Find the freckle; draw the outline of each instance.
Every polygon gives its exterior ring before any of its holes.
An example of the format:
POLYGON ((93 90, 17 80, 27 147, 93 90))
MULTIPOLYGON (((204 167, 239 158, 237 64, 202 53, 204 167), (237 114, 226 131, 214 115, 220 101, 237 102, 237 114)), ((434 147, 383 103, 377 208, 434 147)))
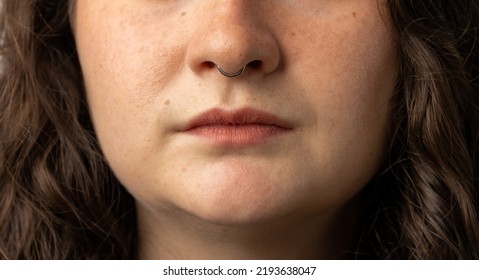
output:
POLYGON ((182 12, 181 15, 181 16, 185 16, 186 14, 186 12, 182 12))
POLYGON ((353 12, 352 15, 354 17, 356 17, 356 12, 353 12))
POLYGON ((291 36, 295 36, 296 35, 293 31, 291 34, 291 36))
POLYGON ((164 101, 165 106, 166 105, 169 105, 170 104, 170 100, 168 99, 164 101))

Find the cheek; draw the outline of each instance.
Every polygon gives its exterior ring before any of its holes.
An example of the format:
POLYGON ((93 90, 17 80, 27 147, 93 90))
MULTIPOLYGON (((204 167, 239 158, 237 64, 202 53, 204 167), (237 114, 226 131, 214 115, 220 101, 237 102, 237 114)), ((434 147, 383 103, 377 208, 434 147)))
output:
POLYGON ((309 28, 316 31, 296 41, 297 47, 308 48, 309 52, 296 53, 295 59, 297 63, 294 69, 292 81, 301 81, 304 94, 304 106, 315 113, 309 145, 316 147, 312 156, 317 160, 319 168, 335 179, 333 184, 341 188, 347 185, 359 188, 365 185, 381 166, 385 157, 388 139, 388 128, 391 116, 390 102, 398 76, 398 61, 393 34, 379 17, 366 14, 361 18, 358 12, 357 17, 346 19, 342 23, 331 26, 325 25, 321 28, 309 28))
POLYGON ((166 106, 160 107, 165 103, 154 100, 165 98, 158 94, 171 82, 181 66, 184 49, 178 46, 177 36, 181 36, 182 30, 169 28, 172 23, 167 20, 152 20, 148 18, 152 16, 146 9, 135 9, 136 15, 121 10, 126 8, 119 5, 105 5, 104 1, 86 1, 79 1, 76 12, 77 22, 75 30, 75 37, 91 114, 97 134, 105 154, 125 155, 140 148, 140 143, 148 143, 148 139, 156 132, 146 130, 155 126, 155 122, 159 117, 157 112, 165 112, 166 106), (151 23, 146 25, 145 20, 151 23))
POLYGON ((318 89, 309 95, 316 107, 318 122, 325 121, 337 130, 343 128, 352 131, 386 130, 387 123, 389 119, 390 100, 398 77, 398 58, 392 33, 378 15, 368 15, 377 20, 372 20, 364 18, 350 18, 341 25, 330 28, 336 32, 325 32, 317 36, 315 41, 309 40, 308 48, 317 50, 315 58, 302 58, 304 66, 301 70, 304 83, 309 88, 318 89))

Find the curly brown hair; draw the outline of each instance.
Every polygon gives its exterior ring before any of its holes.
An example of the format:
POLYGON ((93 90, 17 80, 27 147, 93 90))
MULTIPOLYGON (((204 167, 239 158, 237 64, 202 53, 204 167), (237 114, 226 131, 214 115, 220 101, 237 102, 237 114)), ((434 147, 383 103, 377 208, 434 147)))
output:
POLYGON ((401 54, 401 75, 395 100, 392 138, 389 157, 383 171, 368 191, 372 197, 364 218, 368 227, 364 232, 357 253, 365 257, 395 259, 479 259, 479 222, 478 218, 479 200, 478 192, 479 180, 479 41, 479 5, 477 1, 431 1, 389 0, 390 13, 399 36, 399 46, 401 54))
POLYGON ((3 66, 0 82, 1 93, 0 100, 0 211, 0 257, 10 259, 68 259, 129 258, 134 257, 135 223, 135 213, 132 199, 116 180, 107 166, 97 144, 89 117, 82 86, 82 80, 69 21, 69 10, 68 1, 14 1, 3 1, 1 27, 3 34, 2 52, 3 66))
MULTIPOLYGON (((133 200, 111 172, 99 148, 91 123, 82 82, 82 78, 69 20, 71 1, 45 0, 3 0, 0 15, 0 238, 0 259, 136 259, 136 214, 133 200)), ((390 259, 464 259, 479 258, 479 153, 479 41, 479 5, 476 0, 438 1, 389 0, 390 14, 398 36, 398 45, 401 56, 401 75, 393 101, 394 115, 391 125, 391 140, 389 156, 382 169, 364 191, 368 198, 357 244, 351 250, 350 257, 390 259)))

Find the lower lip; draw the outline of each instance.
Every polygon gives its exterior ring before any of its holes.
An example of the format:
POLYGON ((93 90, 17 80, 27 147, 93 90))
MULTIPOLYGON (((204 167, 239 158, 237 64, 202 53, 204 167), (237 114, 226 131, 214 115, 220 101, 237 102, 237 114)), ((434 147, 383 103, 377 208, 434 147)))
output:
POLYGON ((216 145, 223 146, 245 146, 263 143, 268 140, 290 131, 289 129, 271 125, 265 125, 251 124, 249 125, 212 125, 196 127, 187 131, 187 133, 204 138, 216 145))

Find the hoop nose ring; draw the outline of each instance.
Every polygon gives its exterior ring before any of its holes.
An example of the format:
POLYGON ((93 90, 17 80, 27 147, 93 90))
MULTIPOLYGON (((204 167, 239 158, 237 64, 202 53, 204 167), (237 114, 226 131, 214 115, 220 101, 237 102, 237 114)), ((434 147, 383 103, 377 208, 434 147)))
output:
POLYGON ((246 65, 245 65, 238 71, 234 73, 229 73, 225 71, 218 65, 216 65, 219 72, 224 76, 230 78, 238 77, 239 76, 245 71, 246 67, 246 65))

